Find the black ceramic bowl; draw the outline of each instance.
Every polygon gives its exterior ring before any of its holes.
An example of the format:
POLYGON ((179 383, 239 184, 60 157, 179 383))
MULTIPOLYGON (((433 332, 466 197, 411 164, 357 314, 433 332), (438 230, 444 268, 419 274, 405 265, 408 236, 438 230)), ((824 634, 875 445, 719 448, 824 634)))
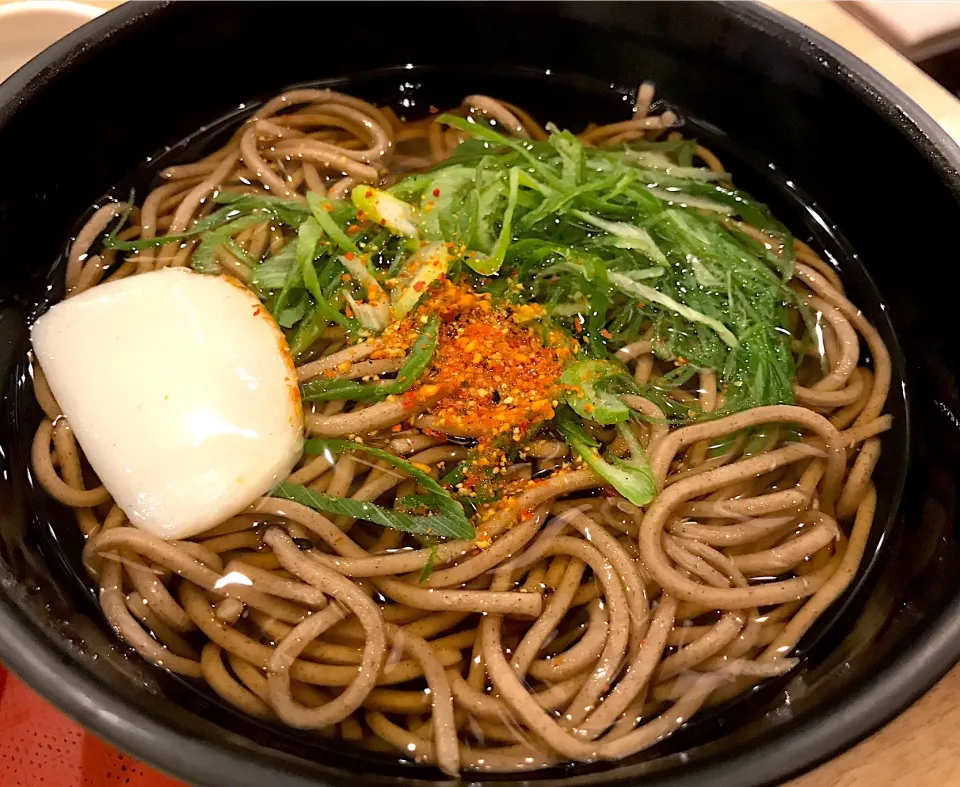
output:
POLYGON ((862 64, 820 37, 760 7, 737 4, 472 4, 432 6, 301 4, 130 4, 89 24, 37 58, 0 87, 0 370, 4 396, 0 440, 0 658, 25 681, 80 722, 134 755, 188 781, 213 786, 343 784, 360 772, 370 787, 401 787, 443 779, 433 770, 321 743, 244 719, 201 691, 148 666, 117 648, 77 570, 79 542, 67 517, 33 489, 28 470, 29 441, 38 418, 26 366, 26 323, 37 304, 56 296, 62 245, 91 203, 118 184, 147 185, 147 157, 171 145, 164 162, 195 155, 199 142, 175 143, 221 117, 239 118, 265 96, 296 83, 325 82, 415 112, 457 102, 464 93, 491 92, 568 125, 624 117, 626 92, 646 78, 723 157, 743 185, 771 203, 797 234, 813 243, 838 265, 851 291, 893 348, 900 385, 888 405, 897 420, 876 475, 882 504, 870 551, 851 592, 800 645, 804 667, 787 681, 767 683, 741 699, 697 718, 666 744, 633 760, 533 774, 528 781, 566 785, 757 785, 774 783, 832 756, 886 722, 932 685, 960 657, 960 559, 955 538, 957 476, 960 471, 960 358, 952 335, 959 282, 952 237, 960 222, 960 151, 912 102, 862 64))

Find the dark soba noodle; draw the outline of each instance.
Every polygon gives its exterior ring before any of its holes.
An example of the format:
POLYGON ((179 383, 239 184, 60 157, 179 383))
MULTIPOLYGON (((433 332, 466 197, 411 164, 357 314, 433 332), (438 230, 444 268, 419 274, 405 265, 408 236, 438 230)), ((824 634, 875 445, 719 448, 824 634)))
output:
MULTIPOLYGON (((848 299, 834 270, 799 240, 793 288, 819 318, 825 348, 822 372, 794 382, 797 405, 766 406, 672 429, 656 404, 636 394, 623 396, 628 407, 648 418, 634 429, 647 452, 661 492, 643 510, 614 493, 557 438, 531 442, 525 462, 504 471, 519 478, 515 493, 483 522, 483 544, 449 540, 431 549, 398 530, 317 512, 290 500, 265 497, 253 508, 188 541, 165 542, 133 527, 90 472, 39 368, 34 367, 36 394, 45 415, 33 443, 33 468, 41 486, 72 510, 87 541, 83 561, 99 584, 102 612, 123 641, 155 665, 201 681, 243 712, 439 766, 446 772, 532 770, 558 762, 624 758, 664 739, 704 706, 796 666, 790 654, 800 638, 851 582, 863 555, 878 500, 871 478, 891 416, 882 414, 891 380, 890 358, 878 333, 848 299), (763 425, 766 442, 749 450, 742 430, 763 425), (858 365, 864 343, 873 367, 858 365), (417 581, 429 559, 434 573, 417 581)), ((451 155, 464 133, 426 120, 402 122, 393 112, 329 90, 294 90, 267 102, 222 148, 195 163, 170 167, 118 235, 123 240, 181 233, 215 208, 210 196, 219 188, 303 199, 307 190, 342 198, 356 183, 390 184, 402 173, 429 167, 451 155)), ((428 468, 437 478, 469 452, 430 427, 431 399, 413 401, 305 403, 307 431, 315 437, 357 436, 428 468)), ((188 266, 196 238, 121 257, 98 241, 125 206, 110 202, 95 212, 70 248, 66 272, 67 298, 101 283, 164 267, 188 266)), ((389 506, 414 491, 415 482, 386 464, 351 455, 305 456, 289 480, 312 489, 389 506)), ((347 345, 343 329, 329 327, 298 368, 301 382, 327 372, 355 377, 396 373, 399 361, 370 358, 377 340, 347 345)), ((630 120, 584 130, 579 139, 593 146, 667 137, 674 115, 649 115, 653 89, 643 85, 630 120)), ((469 96, 455 114, 483 114, 512 135, 543 141, 548 133, 521 109, 485 96, 469 96)), ((653 355, 650 341, 638 341, 617 352, 642 386, 673 368, 653 355)), ((282 232, 267 221, 240 231, 236 243, 255 261, 286 243, 282 232)), ((697 401, 706 413, 723 407, 716 373, 705 369, 675 395, 697 401)), ((215 253, 223 270, 247 282, 250 269, 225 247, 215 253)), ((699 146, 695 155, 714 172, 724 171, 716 156, 699 146)))

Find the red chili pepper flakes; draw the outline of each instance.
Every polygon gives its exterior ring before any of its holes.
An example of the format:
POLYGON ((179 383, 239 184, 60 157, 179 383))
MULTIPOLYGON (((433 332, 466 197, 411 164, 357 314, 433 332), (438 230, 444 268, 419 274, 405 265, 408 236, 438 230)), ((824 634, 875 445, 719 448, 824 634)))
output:
POLYGON ((352 261, 355 257, 354 253, 350 251, 347 251, 344 256, 348 261, 352 261))
POLYGON ((413 286, 413 289, 417 292, 422 292, 425 288, 425 282, 421 281, 417 281, 413 286))
POLYGON ((558 333, 546 341, 527 325, 539 315, 523 313, 522 319, 514 319, 520 307, 493 305, 488 294, 480 295, 467 286, 442 281, 431 292, 431 297, 395 328, 388 329, 382 339, 403 354, 415 340, 421 321, 430 314, 438 314, 442 322, 431 370, 422 387, 435 387, 441 398, 429 409, 441 430, 485 440, 504 434, 515 440, 521 440, 531 425, 554 417, 553 402, 559 393, 559 376, 573 353, 568 341, 558 333), (491 392, 495 388, 499 394, 495 403, 491 392))
POLYGON ((253 312, 253 316, 257 316, 260 314, 261 310, 261 308, 259 306, 255 308, 253 312))
POLYGON ((369 199, 373 197, 374 193, 372 189, 368 189, 365 193, 365 198, 369 199))
POLYGON ((432 192, 433 196, 435 197, 439 197, 440 195, 440 189, 438 188, 434 188, 432 192))

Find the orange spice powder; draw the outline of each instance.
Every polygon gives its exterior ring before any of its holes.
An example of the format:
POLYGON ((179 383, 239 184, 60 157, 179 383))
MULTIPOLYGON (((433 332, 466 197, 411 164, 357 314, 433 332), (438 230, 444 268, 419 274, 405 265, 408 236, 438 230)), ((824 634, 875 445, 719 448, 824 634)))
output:
POLYGON ((371 357, 398 357, 406 353, 422 326, 433 313, 441 320, 437 346, 430 371, 419 387, 407 392, 406 397, 426 398, 441 397, 430 409, 436 429, 487 441, 501 436, 520 441, 532 425, 553 418, 560 387, 558 378, 573 356, 574 348, 560 333, 544 336, 530 324, 544 314, 540 306, 493 306, 489 294, 478 294, 466 285, 443 281, 435 286, 417 309, 382 335, 382 347, 371 357))

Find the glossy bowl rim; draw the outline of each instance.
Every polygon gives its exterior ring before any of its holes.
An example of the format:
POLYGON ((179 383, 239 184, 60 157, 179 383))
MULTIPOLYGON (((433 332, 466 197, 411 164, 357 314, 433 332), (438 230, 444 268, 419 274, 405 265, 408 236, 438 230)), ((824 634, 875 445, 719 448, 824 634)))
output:
MULTIPOLYGON (((204 740, 123 699, 112 687, 50 644, 47 634, 14 603, 0 596, 0 659, 16 676, 74 720, 135 757, 182 780, 210 787, 262 787, 263 783, 297 787, 346 784, 352 773, 320 765, 328 774, 321 777, 298 768, 298 759, 252 742, 240 749, 225 739, 204 740)), ((674 772, 649 773, 641 777, 645 787, 757 787, 776 783, 810 769, 856 744, 898 715, 934 685, 960 658, 960 594, 953 598, 897 660, 859 682, 836 707, 820 708, 789 729, 764 732, 756 741, 674 772)), ((872 102, 874 112, 908 138, 960 200, 960 148, 938 123, 897 87, 851 53, 807 27, 764 5, 727 3, 728 12, 741 21, 800 50, 812 66, 823 56, 839 67, 836 79, 853 93, 872 102)), ((12 117, 23 100, 86 52, 108 45, 114 33, 134 25, 170 3, 166 2, 129 2, 89 22, 34 58, 0 85, 0 126, 12 117)), ((610 781, 628 783, 635 779, 609 773, 610 781)), ((10 579, 1 568, 0 581, 10 579)))

